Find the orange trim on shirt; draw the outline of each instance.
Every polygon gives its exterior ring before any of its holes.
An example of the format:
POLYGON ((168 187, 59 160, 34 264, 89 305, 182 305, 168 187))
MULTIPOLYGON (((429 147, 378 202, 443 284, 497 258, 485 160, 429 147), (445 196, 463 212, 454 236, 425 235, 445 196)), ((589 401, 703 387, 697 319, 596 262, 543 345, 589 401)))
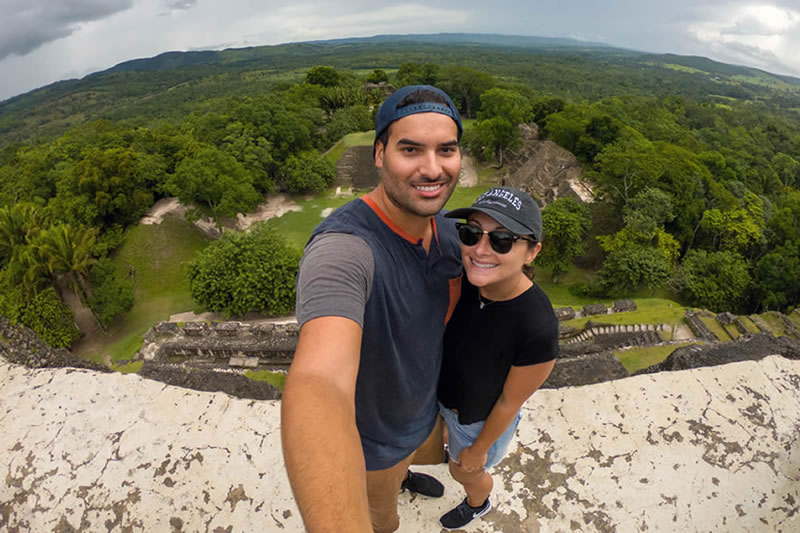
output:
POLYGON ((431 223, 433 236, 433 240, 437 243, 437 246, 439 244, 438 233, 437 227, 435 221, 435 220, 432 216, 431 219, 431 223))
POLYGON ((461 296, 462 280, 463 273, 457 277, 449 279, 449 304, 445 319, 445 324, 447 324, 451 318, 455 309, 456 305, 460 299, 461 296))
POLYGON ((377 204, 372 198, 367 195, 360 197, 391 230, 406 240, 413 244, 418 244, 422 239, 418 237, 411 236, 394 223, 377 204))

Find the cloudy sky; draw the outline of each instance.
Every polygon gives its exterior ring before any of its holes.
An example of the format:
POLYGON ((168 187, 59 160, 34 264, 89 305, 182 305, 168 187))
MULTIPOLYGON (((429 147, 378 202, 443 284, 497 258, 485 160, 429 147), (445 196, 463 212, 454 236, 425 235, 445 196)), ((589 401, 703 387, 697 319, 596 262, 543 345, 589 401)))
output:
POLYGON ((0 101, 61 79, 80 77, 130 59, 155 56, 163 51, 213 49, 346 37, 359 37, 386 34, 465 32, 576 38, 644 51, 699 55, 725 62, 756 67, 772 72, 800 76, 800 2, 796 0, 519 0, 491 2, 484 0, 406 2, 350 0, 345 2, 307 0, 0 0, 0 101))

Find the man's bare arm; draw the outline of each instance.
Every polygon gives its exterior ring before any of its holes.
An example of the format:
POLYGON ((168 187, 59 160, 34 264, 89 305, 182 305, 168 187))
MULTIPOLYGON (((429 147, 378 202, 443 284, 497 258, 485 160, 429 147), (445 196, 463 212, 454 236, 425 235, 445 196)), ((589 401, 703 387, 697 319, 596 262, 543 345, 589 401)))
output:
POLYGON ((362 329, 358 323, 343 317, 325 316, 308 321, 302 326, 297 347, 284 389, 281 416, 283 454, 290 482, 307 530, 311 532, 327 531, 372 532, 367 499, 365 462, 355 420, 355 387, 359 364, 362 329))

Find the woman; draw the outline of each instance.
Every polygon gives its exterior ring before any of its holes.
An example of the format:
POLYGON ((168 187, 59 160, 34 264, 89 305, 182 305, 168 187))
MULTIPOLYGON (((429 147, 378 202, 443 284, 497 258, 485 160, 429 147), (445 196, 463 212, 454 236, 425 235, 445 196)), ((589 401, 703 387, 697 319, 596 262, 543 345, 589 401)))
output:
POLYGON ((466 219, 465 223, 457 223, 465 275, 461 297, 445 333, 443 366, 438 387, 440 411, 447 426, 450 473, 466 490, 466 497, 462 503, 441 517, 440 522, 445 529, 458 529, 491 509, 489 497, 494 481, 486 471, 502 459, 516 430, 522 405, 544 382, 553 368, 558 349, 558 323, 548 297, 523 271, 541 250, 542 226, 541 213, 536 203, 527 193, 507 187, 495 187, 480 196, 471 207, 453 210, 446 217, 466 219))

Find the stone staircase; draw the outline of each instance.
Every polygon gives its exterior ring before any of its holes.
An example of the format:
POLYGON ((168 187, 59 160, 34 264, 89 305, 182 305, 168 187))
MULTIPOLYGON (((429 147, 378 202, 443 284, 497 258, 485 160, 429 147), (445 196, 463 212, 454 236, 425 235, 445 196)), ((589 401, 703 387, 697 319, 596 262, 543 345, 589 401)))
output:
POLYGON ((653 324, 636 324, 634 325, 595 325, 586 328, 576 336, 569 339, 566 344, 573 344, 584 343, 596 337, 603 339, 603 344, 611 348, 616 348, 628 346, 640 346, 657 344, 663 341, 658 332, 670 328, 665 324, 651 325, 653 324), (612 339, 610 347, 606 339, 612 339))
POLYGON ((340 187, 352 187, 356 189, 371 189, 376 186, 379 180, 379 176, 374 164, 371 146, 355 146, 347 149, 336 164, 336 176, 333 185, 340 187))

